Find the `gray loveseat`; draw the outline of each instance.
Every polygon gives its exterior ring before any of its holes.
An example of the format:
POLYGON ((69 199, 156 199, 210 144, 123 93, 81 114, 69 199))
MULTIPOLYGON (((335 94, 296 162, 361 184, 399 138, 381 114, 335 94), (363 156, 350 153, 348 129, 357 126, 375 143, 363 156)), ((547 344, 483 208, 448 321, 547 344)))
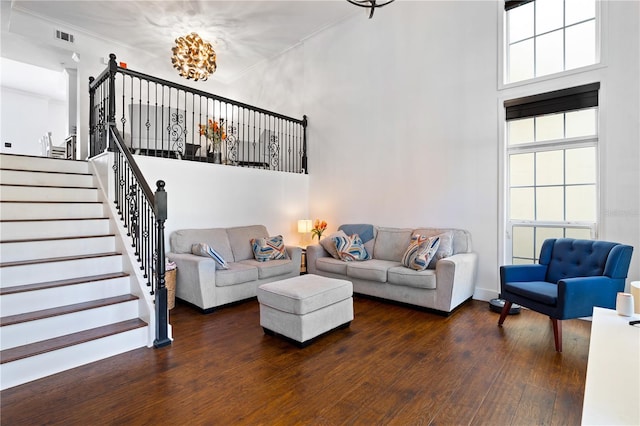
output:
POLYGON ((419 228, 414 229, 373 227, 373 238, 363 243, 371 258, 370 260, 346 262, 332 257, 320 244, 308 245, 306 255, 308 273, 334 278, 346 279, 352 282, 354 293, 361 294, 413 305, 448 314, 465 301, 471 298, 474 292, 477 267, 477 254, 472 252, 471 237, 468 231, 457 229, 419 228), (442 239, 441 248, 445 250, 447 244, 450 250, 449 255, 439 260, 434 259, 435 268, 418 271, 403 266, 401 262, 404 253, 414 233, 429 236, 444 234, 448 237, 442 239))
POLYGON ((176 297, 197 306, 205 312, 211 312, 216 307, 257 296, 257 286, 265 283, 300 275, 301 255, 301 248, 293 246, 285 246, 289 259, 260 262, 255 260, 250 242, 252 238, 269 238, 266 227, 259 225, 237 227, 177 230, 170 234, 170 251, 166 256, 177 265, 176 297), (192 246, 199 243, 205 243, 219 253, 228 264, 228 269, 217 269, 213 258, 191 254, 192 246))

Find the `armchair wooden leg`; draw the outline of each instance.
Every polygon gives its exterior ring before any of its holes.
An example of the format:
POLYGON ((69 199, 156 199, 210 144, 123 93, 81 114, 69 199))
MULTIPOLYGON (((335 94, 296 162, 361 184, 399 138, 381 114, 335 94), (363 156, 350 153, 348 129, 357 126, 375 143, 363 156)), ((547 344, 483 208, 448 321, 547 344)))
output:
POLYGON ((509 313, 510 310, 513 303, 509 301, 505 301, 504 305, 499 318, 498 325, 501 326, 504 322, 505 319, 509 313))
POLYGON ((555 344, 555 348, 557 352, 562 352, 562 330, 561 321, 557 319, 551 318, 553 325, 554 336, 555 344))

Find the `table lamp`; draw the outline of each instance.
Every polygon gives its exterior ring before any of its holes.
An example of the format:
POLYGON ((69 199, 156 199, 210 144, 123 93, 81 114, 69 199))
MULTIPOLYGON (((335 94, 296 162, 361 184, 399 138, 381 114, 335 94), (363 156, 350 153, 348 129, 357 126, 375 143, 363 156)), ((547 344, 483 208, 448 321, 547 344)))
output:
POLYGON ((308 219, 302 219, 297 222, 298 231, 301 235, 300 246, 305 247, 309 242, 309 235, 313 227, 312 220, 308 219))

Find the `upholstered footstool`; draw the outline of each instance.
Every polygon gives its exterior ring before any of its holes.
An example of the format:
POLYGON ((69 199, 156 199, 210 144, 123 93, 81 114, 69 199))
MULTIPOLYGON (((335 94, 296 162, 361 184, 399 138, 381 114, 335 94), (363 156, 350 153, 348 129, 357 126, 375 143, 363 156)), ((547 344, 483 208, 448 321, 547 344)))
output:
POLYGON ((307 346, 315 338, 327 332, 337 328, 347 328, 354 317, 352 293, 353 295, 352 282, 308 274, 279 281, 272 282, 258 286, 257 295, 260 306, 260 323, 265 333, 270 335, 279 334, 291 340, 301 347, 307 346))

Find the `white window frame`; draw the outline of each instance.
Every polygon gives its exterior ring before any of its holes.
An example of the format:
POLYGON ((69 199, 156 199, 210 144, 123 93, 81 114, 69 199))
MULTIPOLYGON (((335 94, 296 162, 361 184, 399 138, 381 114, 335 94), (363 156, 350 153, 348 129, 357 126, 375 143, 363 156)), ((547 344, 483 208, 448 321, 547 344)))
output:
POLYGON ((608 39, 606 30, 608 19, 608 11, 607 2, 602 0, 596 0, 596 60, 594 64, 537 77, 532 78, 510 83, 506 82, 508 62, 507 61, 506 44, 507 40, 506 15, 504 8, 504 1, 502 0, 497 2, 498 28, 498 45, 497 49, 498 53, 498 83, 497 81, 498 90, 502 90, 532 84, 539 83, 603 68, 607 65, 606 49, 601 48, 606 45, 608 39))
MULTIPOLYGON (((510 146, 508 144, 507 121, 503 114, 505 126, 504 135, 504 183, 502 192, 504 211, 504 231, 503 264, 512 264, 512 238, 514 226, 557 228, 576 228, 589 229, 591 238, 596 239, 598 235, 598 225, 600 221, 600 189, 599 166, 600 162, 599 147, 599 133, 600 107, 598 105, 596 115, 596 135, 580 138, 572 138, 541 142, 535 142, 510 146), (508 195, 510 188, 510 168, 509 155, 514 154, 520 154, 579 148, 591 147, 595 148, 596 162, 595 190, 596 196, 596 204, 595 208, 596 214, 595 222, 571 221, 548 221, 526 220, 510 220, 508 195)), ((534 258, 537 259, 539 253, 535 253, 534 246, 534 258)))

